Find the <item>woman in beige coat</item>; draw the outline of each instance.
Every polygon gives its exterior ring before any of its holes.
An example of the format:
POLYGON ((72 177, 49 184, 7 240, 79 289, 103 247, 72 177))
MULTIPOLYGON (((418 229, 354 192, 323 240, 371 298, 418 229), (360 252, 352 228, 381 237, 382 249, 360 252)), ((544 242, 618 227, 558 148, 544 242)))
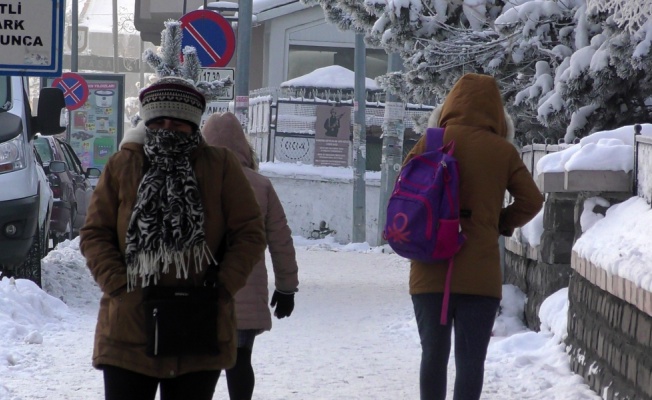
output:
POLYGON ((178 399, 211 400, 221 370, 234 366, 236 355, 236 329, 232 296, 244 285, 253 267, 260 259, 265 247, 262 214, 238 161, 231 151, 208 146, 202 139, 198 126, 205 107, 204 97, 187 81, 176 78, 163 78, 140 93, 141 113, 144 123, 126 133, 118 152, 110 158, 94 191, 85 224, 80 233, 80 248, 102 293, 95 335, 93 365, 103 371, 106 400, 153 400, 159 387, 162 399, 174 400, 178 399), (144 288, 152 285, 182 287, 203 285, 208 266, 212 264, 225 235, 229 241, 218 272, 219 291, 217 329, 218 355, 206 352, 191 355, 149 356, 147 350, 146 318, 143 304, 144 288))
MULTIPOLYGON (((451 345, 451 333, 454 326, 456 371, 454 399, 475 400, 480 398, 483 384, 484 362, 494 320, 502 294, 502 285, 498 241, 500 234, 510 236, 514 228, 522 226, 534 217, 542 207, 543 198, 513 143, 514 128, 511 120, 504 110, 500 93, 494 78, 486 75, 468 74, 458 80, 441 106, 435 109, 429 120, 429 127, 445 127, 444 144, 455 141, 454 157, 458 160, 460 175, 460 199, 461 229, 467 239, 458 254, 454 256, 448 313, 451 323, 440 325, 440 319, 447 268, 446 264, 428 263, 412 260, 409 282, 422 348, 420 379, 421 400, 443 400, 446 396, 447 368, 451 345), (504 194, 510 192, 515 201, 503 208, 504 194)), ((406 157, 405 162, 424 152, 426 145, 424 135, 406 157)))
MULTIPOLYGON (((272 261, 276 289, 272 297, 271 305, 276 306, 274 314, 278 319, 291 316, 294 305, 294 295, 298 286, 298 270, 293 243, 283 208, 269 179, 257 173, 256 157, 246 138, 239 121, 233 113, 213 114, 203 127, 202 132, 207 143, 217 147, 226 147, 234 152, 238 158, 246 176, 253 188, 264 218, 266 238, 272 261)), ((255 335, 272 328, 271 314, 268 305, 268 277, 264 256, 255 266, 244 287, 235 296, 238 339, 237 361, 234 367, 226 371, 229 395, 231 400, 248 400, 252 398, 255 381, 254 373, 251 363, 251 356, 255 335)))

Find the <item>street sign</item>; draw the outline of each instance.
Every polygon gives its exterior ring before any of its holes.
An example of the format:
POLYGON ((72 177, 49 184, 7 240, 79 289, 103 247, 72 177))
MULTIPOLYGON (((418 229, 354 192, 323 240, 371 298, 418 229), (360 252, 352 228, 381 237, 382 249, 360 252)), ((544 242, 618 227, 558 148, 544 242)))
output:
POLYGON ((62 69, 63 29, 65 5, 63 0, 38 1, 4 0, 0 6, 0 19, 2 26, 0 32, 0 44, 2 51, 2 56, 0 62, 0 75, 49 76, 60 76, 62 69))
POLYGON ((181 22, 183 35, 182 42, 182 49, 186 46, 192 46, 196 49, 199 60, 202 67, 223 67, 227 65, 231 59, 235 51, 235 35, 229 21, 216 12, 208 10, 196 10, 182 16, 179 21, 181 22))
MULTIPOLYGON (((199 80, 204 81, 211 82, 217 80, 222 80, 229 77, 233 83, 234 79, 234 68, 201 68, 201 72, 199 80)), ((225 95, 215 98, 214 101, 233 100, 234 98, 234 94, 233 85, 227 89, 227 90, 225 95)))
POLYGON ((60 88, 64 93, 64 97, 67 110, 75 110, 82 107, 88 98, 89 92, 88 85, 83 77, 75 73, 64 73, 60 78, 56 78, 52 83, 52 87, 60 88))

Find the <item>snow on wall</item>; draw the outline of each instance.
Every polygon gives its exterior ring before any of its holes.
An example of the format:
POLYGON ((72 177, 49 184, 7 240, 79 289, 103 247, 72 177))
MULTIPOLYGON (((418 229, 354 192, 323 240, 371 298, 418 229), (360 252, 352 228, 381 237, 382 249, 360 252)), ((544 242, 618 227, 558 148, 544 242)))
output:
MULTIPOLYGON (((267 170, 263 167, 260 172, 271 180, 284 208, 292 234, 310 238, 313 230, 318 229, 320 221, 325 221, 329 229, 336 230, 334 236, 336 241, 342 243, 351 243, 353 227, 353 178, 327 177, 322 177, 314 175, 286 175, 267 170)), ((380 184, 379 179, 373 179, 366 178, 366 242, 372 246, 378 246, 378 223, 380 184)))
POLYGON ((638 163, 637 172, 637 185, 638 196, 646 200, 647 204, 652 204, 652 139, 645 137, 638 137, 638 150, 637 159, 638 163))

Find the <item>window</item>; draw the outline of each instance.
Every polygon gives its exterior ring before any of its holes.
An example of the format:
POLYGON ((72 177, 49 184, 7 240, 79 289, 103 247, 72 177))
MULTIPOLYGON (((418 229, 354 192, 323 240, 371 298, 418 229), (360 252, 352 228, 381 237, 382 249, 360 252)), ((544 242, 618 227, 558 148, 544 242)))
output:
MULTIPOLYGON (((287 80, 308 74, 316 69, 332 65, 338 65, 354 71, 354 60, 355 48, 341 48, 316 46, 290 45, 289 50, 289 63, 287 80)), ((384 50, 372 49, 366 49, 366 78, 373 78, 387 73, 387 55, 384 50)))
POLYGON ((78 174, 84 174, 81 170, 79 161, 71 147, 66 143, 62 141, 58 141, 70 170, 78 174))
POLYGON ((52 149, 50 147, 48 139, 41 137, 36 137, 34 140, 34 146, 42 161, 47 166, 53 159, 52 149))

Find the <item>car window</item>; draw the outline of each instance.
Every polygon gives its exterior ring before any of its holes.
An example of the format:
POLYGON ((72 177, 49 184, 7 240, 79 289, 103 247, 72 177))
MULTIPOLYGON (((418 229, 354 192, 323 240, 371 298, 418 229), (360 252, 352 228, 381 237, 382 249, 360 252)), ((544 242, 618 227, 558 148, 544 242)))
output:
POLYGON ((80 174, 84 174, 81 168, 81 164, 79 160, 73 150, 67 142, 59 141, 65 157, 70 169, 74 171, 75 173, 80 174))
POLYGON ((40 155, 36 149, 36 147, 34 147, 34 155, 39 165, 43 166, 43 161, 40 155))
POLYGON ((53 155, 52 150, 49 143, 47 138, 41 137, 36 137, 34 140, 34 146, 41 159, 44 164, 49 164, 53 159, 53 155))

